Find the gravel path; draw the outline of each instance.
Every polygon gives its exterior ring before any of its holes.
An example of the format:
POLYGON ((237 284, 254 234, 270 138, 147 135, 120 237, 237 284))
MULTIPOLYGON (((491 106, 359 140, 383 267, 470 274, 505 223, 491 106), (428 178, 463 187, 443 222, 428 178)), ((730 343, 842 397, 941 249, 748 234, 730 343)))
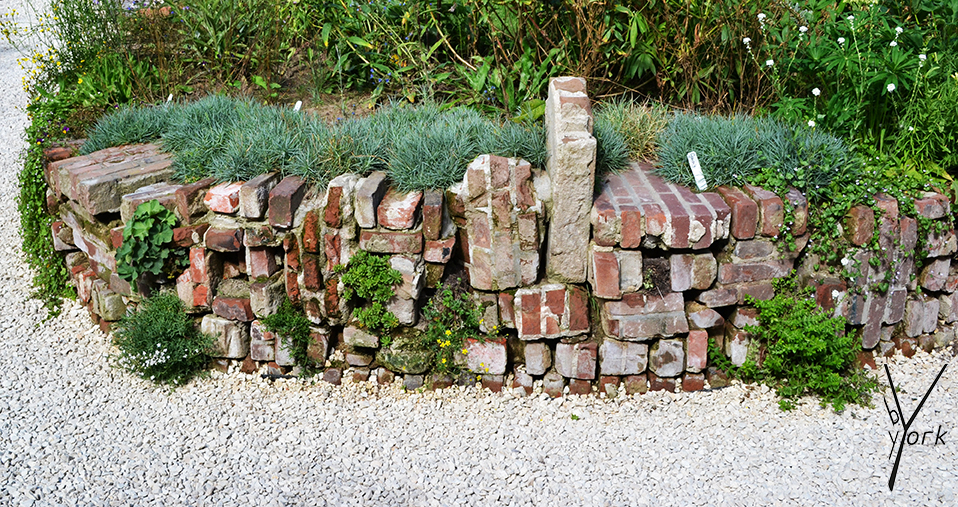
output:
POLYGON ((366 383, 340 386, 291 380, 272 383, 235 372, 213 375, 170 393, 107 367, 108 341, 77 304, 68 303, 61 318, 43 323, 40 305, 29 298, 29 275, 19 256, 16 206, 18 159, 26 120, 15 51, 2 44, 0 56, 0 313, 0 505, 267 505, 684 505, 955 505, 958 488, 958 361, 943 353, 889 361, 906 414, 910 414, 943 364, 950 364, 913 426, 920 433, 932 431, 923 445, 906 446, 894 493, 886 486, 892 466, 889 417, 879 397, 875 409, 852 408, 839 416, 809 400, 792 413, 781 413, 771 393, 759 386, 734 385, 726 389, 692 394, 654 393, 627 399, 516 397, 468 388, 412 395, 366 383), (940 445, 931 445, 934 434, 947 430, 940 445))

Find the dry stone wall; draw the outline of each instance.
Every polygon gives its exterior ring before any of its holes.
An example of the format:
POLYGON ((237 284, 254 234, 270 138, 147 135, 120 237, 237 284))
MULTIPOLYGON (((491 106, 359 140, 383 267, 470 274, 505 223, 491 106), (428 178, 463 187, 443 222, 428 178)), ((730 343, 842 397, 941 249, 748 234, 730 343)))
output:
POLYGON ((479 374, 485 387, 529 392, 538 380, 548 394, 694 389, 726 383, 725 375, 707 361, 708 342, 713 339, 735 365, 760 352, 744 328, 757 324, 757 310, 746 304, 746 295, 766 300, 774 295, 773 281, 796 271, 801 284, 813 286, 818 305, 848 320, 847 331, 861 337, 866 364, 874 355, 942 346, 953 341, 958 314, 958 267, 952 261, 958 249, 948 198, 930 192, 906 204, 879 193, 873 206, 859 205, 850 209, 843 229, 849 245, 840 272, 828 271, 821 259, 808 252, 808 201, 794 189, 783 198, 758 187, 722 187, 702 194, 662 180, 642 161, 603 179, 594 194, 595 153, 591 109, 583 79, 553 79, 546 111, 549 156, 546 168, 535 168, 525 161, 482 154, 468 166, 463 181, 446 190, 402 192, 390 186, 385 173, 339 175, 323 191, 292 175, 264 174, 246 182, 171 183, 170 157, 152 145, 124 146, 75 158, 64 148, 47 152, 48 209, 58 217, 51 230, 56 249, 63 253, 81 301, 106 331, 151 288, 146 282, 138 293, 117 274, 115 253, 122 243, 122 229, 139 204, 155 199, 175 214, 174 243, 188 252, 189 266, 175 280, 159 282, 177 293, 202 329, 218 337, 213 353, 220 361, 241 360, 249 371, 264 363, 276 374, 297 366, 279 337, 267 330, 260 320, 276 311, 285 297, 302 306, 311 324, 308 357, 322 363, 333 355, 343 362, 327 362, 326 380, 339 382, 346 367, 356 381, 374 374, 382 382, 401 376, 407 387, 473 382, 479 374), (445 278, 464 276, 482 310, 484 332, 497 328, 499 337, 482 342, 470 340, 461 362, 466 373, 457 380, 430 374, 431 358, 424 350, 406 346, 423 328, 422 308, 425 296, 445 278), (346 264, 360 250, 383 256, 403 276, 387 306, 401 325, 389 347, 355 323, 336 265, 346 264), (925 226, 901 212, 903 205, 913 206, 925 226), (875 237, 880 249, 868 247, 875 237))

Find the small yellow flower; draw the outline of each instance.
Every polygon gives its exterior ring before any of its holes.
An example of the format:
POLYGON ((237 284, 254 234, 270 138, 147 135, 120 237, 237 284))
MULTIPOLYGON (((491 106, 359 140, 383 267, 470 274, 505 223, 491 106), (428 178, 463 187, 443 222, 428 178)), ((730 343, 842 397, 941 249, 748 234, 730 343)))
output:
POLYGON ((468 350, 465 348, 462 349, 462 354, 468 354, 468 350))
POLYGON ((444 364, 447 362, 446 358, 443 358, 442 361, 443 365, 444 364))
POLYGON ((446 330, 445 333, 446 336, 450 336, 451 334, 451 330, 446 330))
POLYGON ((83 82, 82 78, 79 78, 78 80, 78 84, 82 84, 83 82))

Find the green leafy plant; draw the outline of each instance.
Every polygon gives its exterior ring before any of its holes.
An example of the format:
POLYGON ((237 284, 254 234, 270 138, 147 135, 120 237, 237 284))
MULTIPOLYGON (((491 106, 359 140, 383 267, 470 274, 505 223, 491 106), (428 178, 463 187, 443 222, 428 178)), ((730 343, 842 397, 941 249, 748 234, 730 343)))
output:
MULTIPOLYGON (((441 284, 436 288, 436 292, 428 301, 423 309, 423 315, 426 322, 426 329, 422 336, 422 345, 434 354, 434 370, 438 373, 458 374, 460 366, 457 358, 467 354, 466 342, 470 339, 484 341, 488 336, 479 329, 482 323, 480 310, 466 290, 466 286, 461 279, 454 283, 445 285, 441 284)), ((493 326, 490 334, 495 335, 498 331, 497 326, 493 326)))
POLYGON ((304 373, 308 374, 325 365, 318 364, 309 356, 310 336, 310 322, 301 309, 285 298, 277 312, 262 319, 261 322, 266 326, 267 330, 276 334, 278 339, 282 340, 282 346, 290 352, 290 356, 295 360, 296 364, 304 367, 304 373))
POLYGON ((133 216, 124 227, 122 244, 116 254, 118 275, 135 286, 135 282, 142 274, 164 275, 168 278, 174 278, 188 262, 182 252, 171 246, 173 237, 173 230, 176 220, 175 216, 155 199, 139 205, 133 216))
POLYGON ((631 100, 621 99, 604 103, 596 109, 595 118, 596 124, 603 123, 610 125, 622 135, 628 148, 628 157, 634 160, 653 160, 656 156, 658 135, 667 126, 670 116, 666 107, 658 103, 647 101, 641 104, 631 100))
POLYGON ((209 352, 214 344, 214 338, 197 330, 191 318, 185 312, 182 301, 173 293, 161 292, 142 301, 135 311, 126 315, 117 322, 113 330, 114 343, 120 352, 111 357, 112 365, 145 379, 161 384, 184 384, 199 372, 209 361, 209 352))
POLYGON ((779 404, 784 411, 793 408, 797 399, 807 393, 819 396, 822 407, 830 403, 836 411, 842 411, 847 403, 870 406, 871 393, 878 389, 875 377, 855 366, 856 353, 861 345, 854 335, 845 332, 845 318, 832 316, 817 307, 811 288, 797 290, 793 278, 778 280, 776 294, 772 299, 763 301, 747 296, 747 303, 755 306, 759 311, 759 326, 746 326, 745 330, 752 335, 753 344, 765 346, 764 358, 758 358, 753 354, 736 373, 748 380, 759 380, 773 387, 781 398, 779 404))
POLYGON ((388 333, 399 325, 398 318, 384 307, 395 294, 393 286, 402 282, 401 273, 391 267, 387 258, 364 251, 360 251, 351 257, 347 265, 337 265, 334 270, 342 275, 340 280, 345 286, 344 297, 348 300, 355 298, 362 300, 364 305, 353 310, 353 315, 361 326, 380 336, 380 340, 383 345, 388 345, 388 333))

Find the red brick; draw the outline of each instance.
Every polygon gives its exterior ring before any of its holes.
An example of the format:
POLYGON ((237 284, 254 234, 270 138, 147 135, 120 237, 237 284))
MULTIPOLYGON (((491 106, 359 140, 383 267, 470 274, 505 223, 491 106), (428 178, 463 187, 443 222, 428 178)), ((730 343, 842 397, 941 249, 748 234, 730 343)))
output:
POLYGON ((452 255, 456 241, 456 236, 454 235, 444 240, 438 240, 434 241, 430 240, 425 241, 425 245, 423 253, 424 261, 444 264, 448 262, 452 255))
POLYGON ((602 250, 594 246, 590 251, 592 258, 593 292, 596 297, 607 299, 617 299, 621 298, 619 265, 618 260, 614 252, 610 250, 602 250))
POLYGON ((493 226, 498 230, 504 230, 509 228, 512 222, 511 215, 513 206, 512 206, 510 193, 508 189, 499 189, 492 192, 491 205, 493 226))
POLYGON ((354 215, 358 225, 362 228, 373 228, 377 225, 376 214, 377 208, 386 190, 386 174, 380 171, 374 171, 361 181, 356 190, 355 199, 355 210, 354 215))
POLYGON ((918 234, 918 223, 916 219, 909 217, 903 217, 899 220, 901 239, 901 243, 900 248, 906 253, 915 249, 917 244, 918 234))
POLYGON ((589 317, 588 294, 583 288, 576 286, 568 286, 567 291, 568 295, 569 327, 570 332, 588 331, 590 328, 589 317))
POLYGON ((330 186, 327 190, 327 203, 324 212, 324 221, 329 227, 338 228, 342 226, 342 201, 343 187, 337 186, 330 186))
POLYGON ((521 323, 520 336, 533 337, 541 335, 541 318, 540 314, 541 302, 541 296, 537 293, 526 294, 521 295, 519 309, 521 313, 521 323))
POLYGON ((465 178, 464 179, 467 193, 466 196, 469 201, 476 201, 484 197, 485 197, 487 187, 485 173, 481 166, 474 167, 471 165, 467 169, 465 178))
POLYGON ((286 271, 286 289, 289 300, 294 304, 299 304, 301 300, 301 297, 298 280, 298 273, 291 271, 286 271))
POLYGON ((315 292, 323 289, 322 276, 322 269, 320 256, 312 254, 302 254, 303 287, 308 290, 315 292))
POLYGON ((324 249, 326 257, 326 271, 330 272, 334 270, 337 265, 341 264, 341 238, 339 234, 334 232, 325 234, 324 239, 324 249))
POLYGON ((561 342, 556 345, 555 358, 555 367, 558 372, 565 377, 586 380, 592 380, 596 378, 596 372, 598 349, 596 342, 563 343, 561 342))
POLYGON ((55 162, 69 158, 74 157, 74 151, 71 147, 57 146, 44 149, 43 151, 43 155, 47 163, 55 162))
POLYGON ((469 277, 470 283, 474 288, 482 290, 492 290, 492 259, 488 249, 476 248, 469 253, 470 260, 466 266, 469 277))
POLYGON ((226 298, 218 296, 214 298, 212 308, 214 313, 219 316, 225 318, 245 322, 249 322, 256 319, 252 311, 249 298, 226 298))
POLYGON ((676 387, 675 378, 660 378, 651 372, 647 372, 650 384, 649 389, 652 391, 661 391, 674 392, 676 387))
POLYGON ((206 231, 210 226, 207 224, 199 224, 195 225, 175 228, 173 230, 173 242, 179 247, 184 247, 188 248, 201 242, 202 242, 206 231))
POLYGON ((759 282, 753 282, 736 284, 736 288, 738 293, 738 304, 742 305, 746 303, 745 296, 751 296, 759 300, 768 300, 774 297, 774 288, 771 282, 761 281, 759 282))
POLYGON ((609 247, 615 246, 618 242, 622 232, 617 228, 617 216, 615 208, 612 205, 609 197, 603 193, 594 202, 590 217, 592 228, 592 239, 597 245, 609 247))
POLYGON ((503 327, 511 328, 515 328, 515 318, 514 295, 504 292, 503 292, 498 294, 498 304, 501 321, 503 327))
MULTIPOLYGON (((111 244, 114 249, 118 249, 122 246, 124 226, 120 226, 110 230, 110 234, 111 244)), ((58 235, 59 230, 55 225, 59 223, 62 227, 63 222, 54 222, 53 227, 54 227, 53 232, 54 236, 58 235)), ((174 242, 176 238, 175 231, 174 234, 174 242)))
MULTIPOLYGON (((668 224, 668 219, 666 215, 658 204, 645 204, 642 209, 645 217, 645 226, 644 230, 645 234, 653 236, 661 236, 664 232, 668 224)), ((635 241, 628 241, 629 245, 635 241)))
POLYGON ((417 212, 423 195, 421 191, 401 192, 391 187, 387 191, 377 209, 377 219, 380 227, 396 230, 406 230, 414 227, 418 217, 417 212))
POLYGON ((177 214, 182 221, 187 224, 192 223, 193 217, 204 214, 205 210, 203 203, 203 199, 207 190, 215 181, 213 178, 207 178, 197 182, 182 186, 175 191, 174 197, 175 207, 177 214))
POLYGON ((683 391, 688 392, 700 391, 704 389, 705 375, 702 373, 684 373, 682 380, 682 387, 683 391))
POLYGON ((646 373, 641 373, 643 374, 626 376, 623 383, 625 388, 626 395, 645 394, 648 390, 648 382, 646 373))
POLYGON ((269 204, 268 213, 269 223, 275 227, 280 228, 288 228, 292 226, 295 214, 305 194, 306 187, 303 180, 297 176, 287 176, 269 192, 269 204))
POLYGON ((338 290, 338 278, 331 277, 326 279, 326 288, 324 292, 324 299, 323 301, 326 314, 330 319, 338 319, 340 316, 339 303, 340 305, 340 296, 338 290))
POLYGON ((725 321, 721 314, 714 310, 696 302, 689 302, 685 305, 690 329, 708 329, 723 326, 725 321))
POLYGON ((873 237, 875 224, 875 218, 873 210, 869 207, 862 205, 858 205, 851 208, 846 216, 844 235, 853 244, 857 246, 862 246, 869 242, 873 237))
POLYGON ((430 190, 425 192, 423 196, 422 207, 423 235, 426 240, 439 240, 442 232, 442 224, 443 192, 436 190, 430 190))
POLYGON ((423 239, 421 231, 406 231, 362 230, 360 236, 359 247, 363 250, 378 253, 421 253, 423 248, 423 239))
POLYGON ((204 202, 209 209, 217 213, 230 214, 236 213, 239 207, 239 195, 243 182, 223 182, 209 189, 204 198, 204 202))
POLYGON ((208 259, 205 248, 200 247, 195 247, 190 249, 189 255, 191 278, 193 282, 203 284, 208 284, 210 280, 209 268, 208 263, 208 259))
POLYGON ((554 87, 555 89, 571 93, 586 93, 586 81, 584 78, 576 77, 560 77, 551 79, 550 86, 554 87))
POLYGON ((269 277, 273 275, 279 268, 276 263, 273 248, 249 248, 247 251, 247 273, 253 279, 269 277))
POLYGON ((686 347, 687 364, 686 369, 690 372, 700 372, 707 367, 708 341, 708 333, 703 330, 690 330, 687 340, 686 347))
POLYGON ((717 281, 722 284, 729 284, 743 282, 750 282, 780 278, 788 276, 793 267, 792 261, 788 260, 780 260, 776 261, 767 261, 759 263, 745 263, 739 264, 723 263, 718 265, 718 272, 717 281))
POLYGON ((519 161, 514 168, 514 178, 516 189, 517 205, 521 211, 526 211, 532 208, 536 205, 536 199, 534 199, 532 191, 532 180, 531 165, 525 161, 519 161))
POLYGON ((469 218, 467 226, 471 240, 470 242, 475 246, 483 248, 492 248, 491 237, 491 231, 488 217, 484 214, 473 213, 469 218))
POLYGON ((244 231, 241 229, 220 229, 211 227, 207 231, 204 238, 206 248, 217 251, 224 252, 238 252, 242 248, 244 231))
POLYGON ((721 186, 716 189, 731 209, 731 234, 737 239, 741 240, 753 238, 757 232, 758 222, 758 205, 742 191, 733 187, 721 186))
POLYGON ((569 390, 569 395, 588 395, 592 394, 592 385, 590 381, 586 380, 574 379, 570 379, 568 384, 569 390))
POLYGON ((291 271, 299 271, 301 266, 300 261, 300 257, 299 244, 297 238, 294 234, 288 234, 284 239, 283 245, 285 253, 285 264, 291 271))
POLYGON ((244 229, 244 237, 243 242, 246 247, 259 247, 274 246, 278 245, 279 241, 276 236, 275 230, 271 227, 267 225, 251 226, 244 229))
POLYGON ((669 217, 668 226, 671 231, 671 240, 668 245, 672 248, 688 248, 690 245, 689 241, 690 223, 691 218, 678 196, 668 193, 660 193, 659 197, 667 207, 669 217))
POLYGON ((510 178, 509 160, 507 158, 499 156, 492 155, 489 157, 490 179, 492 188, 503 188, 508 185, 510 178))
POLYGON ((268 205, 268 196, 269 192, 276 184, 281 176, 277 173, 273 172, 259 175, 251 179, 241 186, 239 193, 239 207, 240 215, 249 219, 259 220, 263 217, 268 205))
POLYGON ((746 185, 744 189, 755 201, 758 206, 758 211, 759 221, 758 232, 766 236, 777 237, 781 230, 784 220, 784 205, 780 197, 769 191, 750 185, 746 185))
POLYGON ((640 210, 633 206, 621 206, 621 243, 622 248, 635 249, 640 247, 644 232, 642 222, 642 216, 640 210))
POLYGON ((310 210, 305 215, 303 224, 302 247, 305 252, 314 253, 319 253, 322 246, 320 241, 321 233, 318 216, 316 210, 310 210))
POLYGON ((495 393, 501 392, 503 386, 504 378, 502 375, 483 375, 481 379, 481 385, 483 389, 487 389, 495 393))
POLYGON ((516 219, 517 225, 518 238, 521 250, 526 251, 534 251, 538 249, 539 243, 538 219, 536 213, 519 214, 516 219))
POLYGON ((667 293, 660 295, 656 293, 649 294, 640 292, 641 293, 624 294, 621 301, 616 301, 604 302, 603 307, 612 315, 642 315, 669 312, 684 311, 684 301, 682 293, 667 293))
POLYGON ((621 380, 619 376, 603 375, 599 377, 598 386, 598 392, 608 394, 607 386, 611 385, 617 387, 621 384, 621 380))

